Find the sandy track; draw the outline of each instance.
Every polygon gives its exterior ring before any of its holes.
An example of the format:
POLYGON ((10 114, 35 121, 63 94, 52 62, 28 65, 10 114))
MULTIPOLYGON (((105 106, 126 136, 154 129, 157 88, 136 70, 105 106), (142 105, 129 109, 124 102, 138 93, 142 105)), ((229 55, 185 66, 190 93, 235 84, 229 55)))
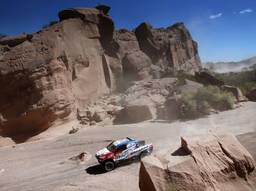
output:
MULTIPOLYGON (((148 122, 137 124, 117 126, 91 127, 93 128, 84 129, 73 135, 67 135, 51 140, 47 140, 17 145, 15 148, 9 147, 0 148, 0 191, 56 190, 61 191, 72 190, 138 190, 138 181, 139 163, 123 166, 109 173, 102 173, 97 166, 94 166, 97 162, 94 157, 95 152, 112 140, 128 136, 143 139, 154 144, 154 153, 160 154, 166 149, 174 149, 179 145, 179 136, 192 136, 206 133, 214 129, 214 130, 231 132, 237 135, 256 131, 256 103, 249 102, 237 109, 212 115, 208 117, 190 121, 182 122, 178 121, 173 123, 157 122, 148 122), (84 164, 78 164, 67 159, 84 151, 90 152, 91 156, 84 164)), ((252 143, 255 139, 255 134, 250 133, 239 137, 243 145, 247 146, 249 151, 253 152, 255 148, 252 143)))

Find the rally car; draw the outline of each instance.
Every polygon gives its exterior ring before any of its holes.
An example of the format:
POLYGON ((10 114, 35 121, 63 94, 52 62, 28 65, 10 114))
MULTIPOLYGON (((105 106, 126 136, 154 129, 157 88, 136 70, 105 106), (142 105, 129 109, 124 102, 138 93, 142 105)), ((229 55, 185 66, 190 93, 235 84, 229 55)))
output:
POLYGON ((109 145, 96 153, 96 157, 99 163, 103 166, 106 171, 110 171, 114 169, 119 163, 135 159, 139 159, 146 155, 150 155, 153 150, 153 145, 151 144, 145 144, 145 141, 140 141, 127 137, 127 138, 111 142, 109 145))

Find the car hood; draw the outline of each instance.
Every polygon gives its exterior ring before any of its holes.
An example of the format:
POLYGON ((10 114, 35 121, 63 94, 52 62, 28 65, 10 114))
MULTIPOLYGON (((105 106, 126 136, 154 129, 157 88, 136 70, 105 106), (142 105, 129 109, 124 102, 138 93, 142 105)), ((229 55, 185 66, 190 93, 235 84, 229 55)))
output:
POLYGON ((96 155, 98 156, 103 155, 107 155, 105 154, 112 153, 106 148, 104 148, 102 149, 98 151, 97 151, 96 155))

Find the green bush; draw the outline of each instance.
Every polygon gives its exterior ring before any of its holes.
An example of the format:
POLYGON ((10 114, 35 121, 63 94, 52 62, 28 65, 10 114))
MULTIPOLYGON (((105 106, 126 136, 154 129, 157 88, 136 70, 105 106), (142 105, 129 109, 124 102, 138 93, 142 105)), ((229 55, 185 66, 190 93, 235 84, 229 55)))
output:
POLYGON ((214 73, 213 75, 217 78, 222 81, 226 84, 238 87, 241 89, 244 94, 245 94, 256 88, 256 65, 255 65, 251 67, 251 70, 239 72, 221 73, 214 73))
POLYGON ((174 184, 170 183, 167 185, 167 189, 165 190, 172 191, 177 191, 177 190, 174 184))
POLYGON ((209 86, 201 88, 196 92, 194 93, 188 93, 182 94, 180 99, 179 100, 180 113, 180 117, 184 119, 189 118, 196 118, 205 115, 209 114, 212 109, 219 111, 223 111, 225 110, 232 109, 233 108, 235 99, 234 99, 233 95, 227 92, 220 90, 218 87, 214 86, 209 86))

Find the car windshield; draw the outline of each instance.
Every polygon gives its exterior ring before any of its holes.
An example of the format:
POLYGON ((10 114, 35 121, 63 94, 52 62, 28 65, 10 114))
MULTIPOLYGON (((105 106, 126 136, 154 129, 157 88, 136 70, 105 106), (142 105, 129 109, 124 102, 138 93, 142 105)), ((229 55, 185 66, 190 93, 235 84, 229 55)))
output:
POLYGON ((114 141, 110 143, 107 147, 108 150, 111 151, 116 150, 117 147, 114 143, 114 141))

